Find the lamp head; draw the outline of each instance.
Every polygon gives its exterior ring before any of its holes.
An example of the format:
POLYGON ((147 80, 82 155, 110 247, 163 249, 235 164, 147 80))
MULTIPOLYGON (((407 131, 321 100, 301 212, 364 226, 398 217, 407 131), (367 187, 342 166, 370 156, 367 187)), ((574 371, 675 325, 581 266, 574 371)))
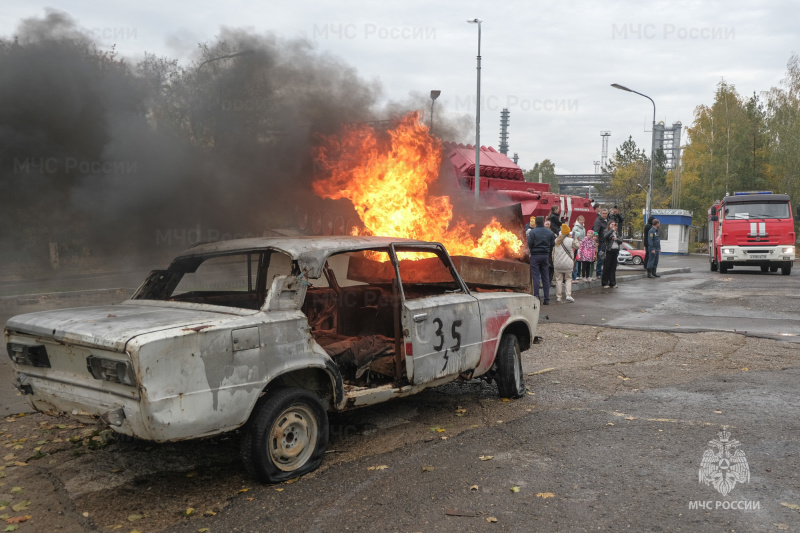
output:
POLYGON ((441 92, 440 90, 431 90, 430 95, 431 100, 435 100, 440 96, 441 92))
POLYGON ((623 90, 629 92, 633 92, 632 90, 624 86, 614 83, 615 84, 611 84, 611 86, 617 89, 623 90))
POLYGON ((475 24, 475 23, 479 24, 483 21, 475 17, 475 19, 469 20, 467 20, 468 23, 475 24))

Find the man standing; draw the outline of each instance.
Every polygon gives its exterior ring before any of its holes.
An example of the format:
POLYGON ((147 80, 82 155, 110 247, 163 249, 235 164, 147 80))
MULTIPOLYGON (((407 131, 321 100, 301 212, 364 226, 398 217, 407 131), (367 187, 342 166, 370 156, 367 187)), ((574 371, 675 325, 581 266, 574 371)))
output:
POLYGON ((558 236, 560 234, 562 221, 559 214, 560 212, 560 207, 558 204, 554 204, 551 208, 548 220, 549 220, 550 224, 550 229, 554 234, 554 236, 558 236))
POLYGON ((648 250, 647 263, 648 278, 658 278, 662 277, 656 273, 660 252, 660 236, 659 231, 660 221, 657 219, 653 219, 652 226, 648 232, 647 237, 647 246, 648 250))
POLYGON ((592 229, 595 235, 599 237, 598 243, 597 258, 596 277, 602 280, 603 266, 605 258, 605 245, 606 247, 604 236, 608 227, 608 209, 600 209, 600 216, 596 219, 592 229))
POLYGON ((536 216, 535 221, 536 227, 531 230, 527 237, 527 241, 530 257, 531 274, 533 285, 533 293, 536 298, 539 298, 539 286, 541 282, 544 293, 543 305, 549 305, 550 287, 550 280, 549 269, 551 253, 555 244, 555 236, 549 229, 544 227, 544 216, 536 216))
POLYGON ((608 215, 608 221, 612 221, 617 223, 617 230, 621 235, 623 227, 624 218, 622 214, 620 213, 617 205, 614 205, 608 215))
MULTIPOLYGON (((648 234, 652 226, 653 221, 655 218, 654 216, 650 216, 647 221, 647 223, 644 228, 643 234, 642 234, 645 253, 644 258, 644 265, 647 269, 647 263, 650 257, 648 243, 648 234)), ((648 271, 649 274, 649 268, 648 271)))

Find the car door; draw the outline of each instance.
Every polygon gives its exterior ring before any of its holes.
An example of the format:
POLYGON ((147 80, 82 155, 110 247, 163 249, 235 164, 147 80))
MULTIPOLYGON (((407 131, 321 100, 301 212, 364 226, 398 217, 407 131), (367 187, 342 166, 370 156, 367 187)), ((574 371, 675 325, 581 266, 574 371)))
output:
POLYGON ((397 285, 401 302, 400 311, 401 330, 404 342, 407 378, 415 385, 427 383, 437 379, 456 375, 476 367, 480 359, 482 336, 481 320, 477 299, 473 297, 458 274, 444 247, 432 244, 416 245, 392 243, 390 253, 398 281, 397 285), (402 257, 409 252, 426 256, 415 260, 402 257))

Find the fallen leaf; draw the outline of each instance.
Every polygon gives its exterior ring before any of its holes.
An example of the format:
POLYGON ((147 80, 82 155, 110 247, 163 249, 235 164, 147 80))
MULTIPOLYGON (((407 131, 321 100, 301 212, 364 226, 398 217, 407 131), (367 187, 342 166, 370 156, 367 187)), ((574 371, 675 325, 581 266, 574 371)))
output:
POLYGON ((7 519, 7 523, 10 524, 16 524, 24 522, 32 518, 32 515, 27 515, 23 516, 20 516, 14 517, 7 519))
POLYGON ((518 486, 512 486, 510 489, 512 493, 516 493, 520 492, 520 487, 518 486))
POLYGON ((550 492, 544 492, 542 493, 537 493, 536 496, 537 497, 544 499, 551 498, 555 497, 555 494, 550 492))
POLYGON ((280 492, 284 491, 284 489, 282 488, 275 488, 275 491, 280 492))
POLYGON ((186 474, 187 479, 188 478, 192 478, 197 476, 197 472, 190 472, 186 474))
POLYGON ((5 456, 3 460, 6 461, 11 461, 15 458, 15 454, 11 453, 5 456))
POLYGON ((422 471, 425 472, 431 472, 435 470, 435 467, 433 466, 427 465, 423 465, 422 467, 422 471))
POLYGON ((530 395, 535 395, 535 393, 530 391, 526 391, 527 394, 530 395))
POLYGON ((780 530, 788 530, 789 526, 787 524, 781 523, 775 523, 775 526, 780 530))
POLYGON ((23 501, 11 506, 11 508, 14 512, 18 512, 24 510, 26 510, 29 506, 31 502, 30 500, 25 500, 23 501))
POLYGON ((198 530, 198 533, 205 533, 209 531, 209 528, 202 528, 198 530))
POLYGON ((495 523, 499 520, 495 517, 488 517, 486 518, 487 522, 491 523, 495 523))
POLYGON ((611 422, 608 422, 607 425, 610 426, 614 426, 615 424, 611 422))
POLYGON ((624 420, 636 420, 637 418, 638 417, 629 416, 624 418, 626 419, 624 420))
POLYGON ((620 379, 625 380, 629 380, 630 378, 620 375, 616 376, 620 379))
POLYGON ((289 484, 296 483, 298 480, 299 482, 300 477, 298 477, 290 479, 283 483, 287 484, 289 484))
POLYGON ((143 515, 141 514, 132 514, 127 517, 127 519, 128 521, 133 522, 142 518, 143 518, 143 515))
POLYGON ((22 493, 24 488, 16 486, 18 487, 13 487, 10 492, 11 494, 15 494, 22 493))
POLYGON ((721 410, 715 410, 714 413, 719 414, 723 413, 722 412, 721 410))
MULTIPOLYGON (((203 513, 206 516, 214 516, 218 513, 212 510, 208 510, 203 513)), ((279 489, 282 490, 284 489, 279 489)))
POLYGON ((18 527, 18 525, 9 525, 2 531, 7 532, 15 531, 18 527))
POLYGON ((244 488, 239 490, 238 489, 238 493, 242 493, 246 492, 250 490, 250 488, 244 488))
POLYGON ((196 509, 192 507, 188 507, 184 512, 184 516, 188 517, 192 516, 196 513, 196 509))
POLYGON ((442 440, 446 440, 449 438, 446 436, 441 436, 440 439, 442 440))
POLYGON ((371 466, 366 469, 368 470, 384 470, 388 468, 388 465, 380 465, 378 466, 371 466))
POLYGON ((89 513, 87 512, 83 512, 82 515, 83 516, 87 518, 89 517, 89 513))
POLYGON ((253 501, 256 499, 253 497, 249 497, 245 499, 248 501, 253 501))
POLYGON ((482 455, 478 458, 482 461, 486 461, 490 460, 494 458, 494 456, 486 455, 482 455))
POLYGON ((560 381, 552 381, 552 384, 560 384, 560 381))
POLYGON ((740 370, 745 371, 750 371, 748 367, 744 367, 740 370))
POLYGON ((504 402, 510 402, 510 399, 508 398, 502 398, 501 401, 504 402))
POLYGON ((472 491, 476 491, 479 490, 479 486, 477 485, 473 485, 468 488, 472 491))
POLYGON ((549 372, 555 370, 555 368, 546 368, 541 370, 526 374, 530 376, 534 375, 537 375, 549 372))
POLYGON ((788 502, 782 502, 781 505, 793 510, 800 510, 800 505, 787 503, 788 502))

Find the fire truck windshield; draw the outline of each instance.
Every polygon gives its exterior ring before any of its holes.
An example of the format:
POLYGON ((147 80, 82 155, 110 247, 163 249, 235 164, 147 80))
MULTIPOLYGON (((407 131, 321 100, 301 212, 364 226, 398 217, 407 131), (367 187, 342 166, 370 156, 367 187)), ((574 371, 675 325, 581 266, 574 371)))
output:
POLYGON ((725 219, 784 219, 789 218, 789 204, 785 202, 777 203, 733 203, 725 205, 725 219))

